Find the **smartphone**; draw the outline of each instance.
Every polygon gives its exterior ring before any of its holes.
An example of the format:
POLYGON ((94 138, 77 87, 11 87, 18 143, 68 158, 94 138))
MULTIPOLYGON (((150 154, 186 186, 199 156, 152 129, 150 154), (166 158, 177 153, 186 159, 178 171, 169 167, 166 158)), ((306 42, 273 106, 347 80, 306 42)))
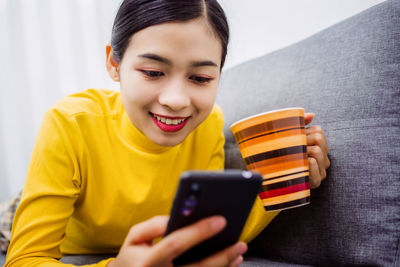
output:
POLYGON ((224 172, 184 172, 181 177, 177 192, 173 204, 165 236, 180 228, 194 223, 203 218, 215 215, 221 215, 225 217, 227 221, 227 225, 221 232, 187 251, 174 260, 174 265, 183 265, 198 261, 219 251, 237 242, 256 198, 261 189, 262 179, 260 174, 248 171, 236 170, 232 170, 224 172))

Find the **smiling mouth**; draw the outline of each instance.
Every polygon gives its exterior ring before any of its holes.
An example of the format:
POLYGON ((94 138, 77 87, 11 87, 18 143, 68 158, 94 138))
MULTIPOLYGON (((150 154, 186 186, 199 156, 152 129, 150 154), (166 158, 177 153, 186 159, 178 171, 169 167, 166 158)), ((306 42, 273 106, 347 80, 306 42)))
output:
POLYGON ((156 115, 156 114, 151 113, 157 120, 165 124, 170 125, 177 125, 188 119, 190 117, 182 118, 168 118, 156 115))
POLYGON ((153 120, 158 127, 162 130, 166 132, 174 132, 178 131, 184 127, 191 116, 187 117, 166 117, 162 116, 149 112, 153 119, 153 120))

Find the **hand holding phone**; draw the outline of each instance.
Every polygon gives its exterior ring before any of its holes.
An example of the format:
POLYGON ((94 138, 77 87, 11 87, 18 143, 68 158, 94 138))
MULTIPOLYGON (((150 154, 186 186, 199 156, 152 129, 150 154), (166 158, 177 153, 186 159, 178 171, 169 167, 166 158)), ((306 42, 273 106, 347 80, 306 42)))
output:
POLYGON ((215 215, 221 215, 225 217, 227 222, 226 227, 221 232, 187 251, 174 260, 174 264, 181 265, 196 262, 219 251, 236 243, 239 238, 243 228, 257 195, 260 191, 262 181, 262 177, 258 174, 247 171, 228 171, 226 172, 187 172, 182 174, 177 193, 174 200, 167 228, 166 235, 180 228, 194 223, 203 218, 215 215))
MULTIPOLYGON (((157 216, 135 225, 131 228, 116 258, 109 262, 107 266, 112 267, 161 266, 173 266, 173 260, 193 246, 213 236, 222 230, 226 225, 226 220, 221 216, 214 216, 203 219, 195 223, 175 231, 157 243, 153 243, 154 239, 164 235, 167 225, 169 216, 157 216)), ((199 262, 191 264, 192 267, 199 266, 230 266, 234 267, 239 266, 243 259, 242 255, 246 252, 247 248, 246 244, 242 242, 237 243, 199 262)))

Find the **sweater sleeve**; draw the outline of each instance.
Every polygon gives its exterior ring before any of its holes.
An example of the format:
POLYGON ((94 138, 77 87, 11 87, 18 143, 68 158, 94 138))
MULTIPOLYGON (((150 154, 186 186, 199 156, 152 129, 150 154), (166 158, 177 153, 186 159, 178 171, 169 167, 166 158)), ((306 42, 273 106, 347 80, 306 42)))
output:
POLYGON ((279 213, 279 211, 270 212, 266 212, 262 203, 261 199, 257 196, 256 200, 250 213, 248 217, 244 228, 241 235, 240 240, 248 243, 254 239, 279 213))
MULTIPOLYGON (((6 267, 17 266, 68 266, 58 261, 62 256, 60 249, 60 245, 63 239, 68 221, 74 210, 74 204, 79 197, 81 182, 81 178, 78 158, 82 150, 82 141, 78 140, 77 128, 72 117, 65 116, 53 109, 45 114, 32 155, 22 196, 21 202, 18 208, 14 219, 10 245, 7 253, 6 267)), ((96 266, 106 266, 109 260, 101 262, 96 266)))

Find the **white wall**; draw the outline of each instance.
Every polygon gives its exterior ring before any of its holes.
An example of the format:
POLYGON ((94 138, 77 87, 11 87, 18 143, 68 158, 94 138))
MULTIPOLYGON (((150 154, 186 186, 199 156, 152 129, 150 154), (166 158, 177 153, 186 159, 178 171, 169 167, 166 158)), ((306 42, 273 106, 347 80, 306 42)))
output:
POLYGON ((0 0, 0 43, 1 49, 0 90, 0 201, 16 193, 22 188, 33 145, 39 128, 44 111, 65 95, 90 87, 117 88, 106 74, 104 66, 105 45, 109 39, 114 15, 120 0, 0 0))
MULTIPOLYGON (((104 46, 109 39, 112 21, 120 0, 0 0, 0 43, 1 47, 0 92, 0 201, 16 193, 22 188, 32 148, 44 111, 62 96, 90 87, 99 87, 117 89, 118 85, 113 83, 106 74, 104 66, 104 46)), ((231 27, 231 40, 226 65, 228 67, 288 45, 311 35, 316 32, 382 1, 377 0, 219 0, 226 11, 231 27)))
POLYGON ((227 14, 231 30, 231 39, 226 66, 232 66, 249 59, 260 56, 264 54, 294 43, 303 39, 315 33, 376 4, 383 2, 383 0, 250 0, 246 1, 242 0, 219 0, 227 14))

